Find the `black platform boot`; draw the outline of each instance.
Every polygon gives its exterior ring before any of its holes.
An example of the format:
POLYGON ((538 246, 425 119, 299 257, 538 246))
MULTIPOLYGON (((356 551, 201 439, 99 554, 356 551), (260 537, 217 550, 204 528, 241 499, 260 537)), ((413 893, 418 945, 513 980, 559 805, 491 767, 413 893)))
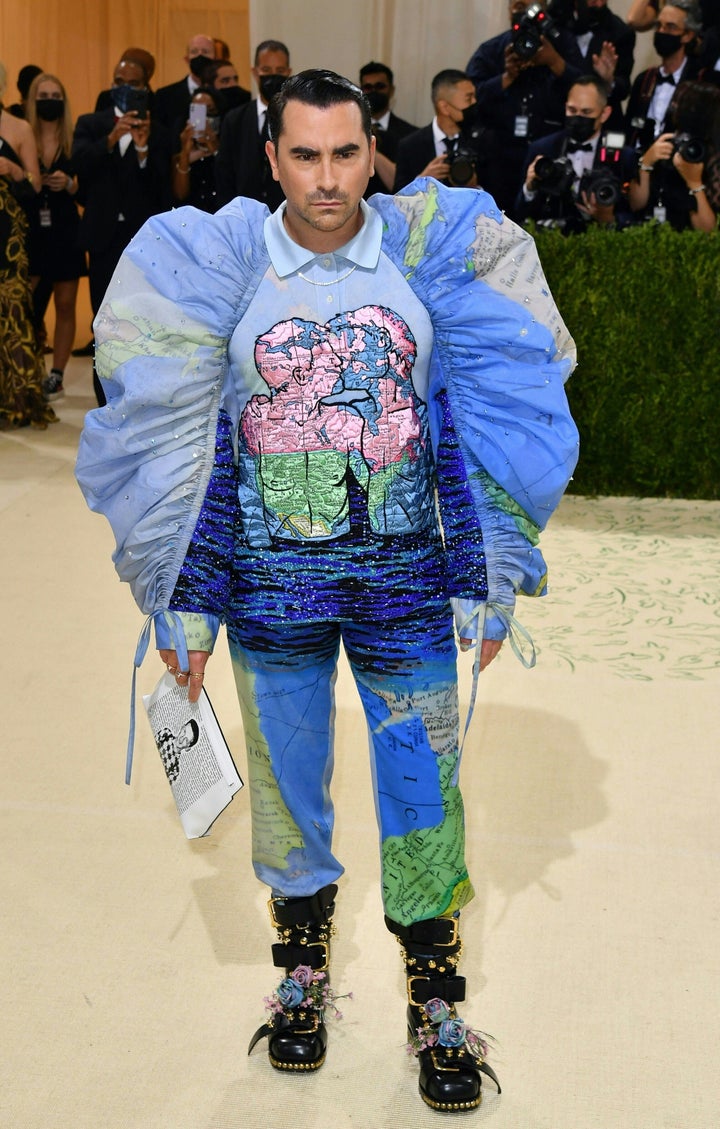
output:
POLYGON ((261 1038, 268 1036, 268 1054, 271 1065, 277 1069, 289 1071, 310 1071, 319 1069, 326 1059, 327 1035, 324 1019, 324 1000, 327 994, 332 923, 337 885, 328 885, 310 897, 296 898, 273 897, 269 903, 272 923, 278 931, 278 943, 272 945, 273 965, 285 969, 286 975, 270 1002, 273 1017, 253 1035, 248 1051, 249 1055, 261 1038))
POLYGON ((482 1099, 482 1074, 490 1076, 500 1093, 500 1085, 494 1072, 484 1060, 488 1047, 482 1036, 468 1029, 456 1013, 455 1004, 465 1000, 466 981, 456 972, 461 950, 457 918, 436 918, 404 926, 385 917, 387 928, 396 935, 403 951, 407 975, 408 1007, 407 1017, 409 1042, 418 1058, 420 1067, 419 1088, 422 1099, 434 1109, 446 1112, 460 1112, 478 1108, 482 1099))

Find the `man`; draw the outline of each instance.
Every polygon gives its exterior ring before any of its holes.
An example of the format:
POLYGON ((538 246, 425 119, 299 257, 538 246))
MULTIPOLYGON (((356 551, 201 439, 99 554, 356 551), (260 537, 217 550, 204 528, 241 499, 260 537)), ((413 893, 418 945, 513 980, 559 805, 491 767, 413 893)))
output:
POLYGON ((240 86, 237 69, 231 61, 220 59, 209 65, 204 72, 204 79, 207 86, 221 94, 223 114, 251 100, 251 93, 240 86))
POLYGON ((688 56, 688 48, 701 28, 700 14, 695 0, 676 0, 675 4, 665 4, 657 19, 653 42, 655 50, 662 60, 661 64, 642 71, 634 80, 626 111, 626 132, 629 144, 642 151, 646 149, 666 131, 666 119, 669 115, 670 105, 680 83, 698 76, 700 65, 698 58, 688 56))
MULTIPOLYGON (((459 141, 462 129, 475 121, 474 107, 477 101, 474 85, 466 73, 454 69, 446 69, 436 74, 432 81, 431 94, 435 115, 430 124, 407 135, 398 143, 397 164, 394 189, 398 191, 418 176, 431 176, 447 184, 454 184, 451 172, 451 158, 454 143, 459 141)), ((477 170, 473 169, 469 178, 463 181, 463 186, 477 187, 478 183, 477 170)), ((477 161, 486 169, 487 152, 477 150, 477 161)))
POLYGON ((466 69, 476 88, 479 112, 484 123, 496 136, 500 156, 497 181, 494 190, 498 203, 507 210, 511 210, 522 181, 522 171, 529 143, 562 127, 565 98, 570 87, 582 72, 582 62, 574 36, 567 28, 560 28, 552 39, 538 33, 539 47, 532 53, 517 54, 513 26, 518 24, 531 6, 531 0, 510 0, 508 11, 511 29, 480 45, 470 60, 466 69))
POLYGON ((254 201, 236 199, 218 215, 187 220, 182 209, 150 223, 124 260, 96 326, 110 406, 90 417, 79 452, 78 476, 91 506, 107 513, 118 535, 117 563, 159 628, 160 655, 195 701, 220 618, 226 619, 247 740, 256 874, 272 889, 273 963, 286 974, 270 1003, 270 1018, 250 1043, 267 1036, 270 1064, 291 1073, 317 1070, 325 1060, 330 933, 341 865, 332 853, 333 814, 330 796, 334 670, 341 637, 358 686, 370 730, 382 848, 383 894, 387 926, 400 940, 407 967, 411 1041, 420 1059, 420 1095, 433 1108, 452 1112, 475 1108, 481 1099, 482 1044, 456 1020, 455 1004, 464 998, 464 979, 458 975, 458 913, 473 895, 465 864, 459 772, 457 679, 450 598, 456 598, 460 639, 476 640, 482 668, 497 656, 519 590, 542 591, 545 565, 534 542, 575 465, 577 438, 563 390, 573 347, 546 288, 531 238, 504 219, 488 196, 421 180, 401 196, 362 200, 376 150, 368 107, 358 87, 330 71, 307 71, 289 80, 270 104, 269 162, 287 200, 273 215, 254 201))
POLYGON ((608 86, 611 111, 607 123, 607 129, 623 132, 624 126, 623 103, 629 94, 634 60, 635 32, 618 16, 610 10, 607 0, 574 0, 574 13, 571 29, 575 37, 582 61, 582 73, 587 74, 597 74, 608 86))
MULTIPOLYGON (((153 112, 154 106, 154 94, 150 86, 155 70, 155 58, 151 53, 143 48, 135 47, 128 47, 120 57, 120 61, 138 62, 145 72, 147 81, 148 103, 148 109, 153 112)), ((94 109, 98 112, 109 109, 113 106, 112 89, 101 90, 98 95, 94 109)))
POLYGON ((523 187, 515 208, 515 214, 521 222, 529 219, 560 228, 569 233, 584 232, 592 221, 605 225, 629 222, 631 218, 626 186, 637 176, 637 154, 629 147, 613 148, 604 141, 605 128, 611 115, 607 88, 600 77, 589 75, 578 79, 569 92, 565 110, 565 129, 531 144, 529 149, 523 187))
POLYGON ((265 152, 267 136, 267 112, 269 100, 280 90, 291 72, 289 49, 278 40, 265 40, 257 46, 252 72, 258 91, 258 98, 229 112, 223 122, 216 165, 216 180, 219 201, 226 203, 238 195, 252 198, 267 204, 273 211, 283 200, 282 189, 273 178, 265 152))
POLYGON ((185 123, 191 98, 197 88, 204 83, 204 72, 209 63, 215 60, 215 44, 213 38, 204 34, 197 34, 189 40, 184 58, 189 72, 181 80, 158 88, 154 100, 154 115, 175 137, 185 123))
MULTIPOLYGON (((83 249, 88 252, 89 289, 93 314, 97 313, 119 258, 130 240, 151 214, 167 209, 171 205, 169 174, 171 154, 168 133, 154 119, 149 109, 147 75, 139 60, 121 59, 114 70, 111 94, 114 108, 79 116, 73 137, 72 162, 79 179, 78 197, 84 208, 80 228, 83 249)), ((94 370, 94 386, 99 405, 105 403, 102 388, 94 370)))
POLYGON ((401 139, 414 131, 416 127, 398 117, 390 108, 395 94, 394 78, 392 70, 384 64, 372 61, 361 67, 359 85, 370 106, 373 132, 376 139, 375 162, 375 172, 370 179, 366 195, 370 196, 377 192, 392 191, 396 173, 396 159, 398 144, 401 139))

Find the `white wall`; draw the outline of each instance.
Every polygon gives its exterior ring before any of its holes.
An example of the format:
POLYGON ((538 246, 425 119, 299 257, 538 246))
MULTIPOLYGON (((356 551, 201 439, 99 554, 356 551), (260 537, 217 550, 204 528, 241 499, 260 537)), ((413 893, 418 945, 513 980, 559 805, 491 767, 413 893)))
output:
MULTIPOLYGON (((373 59, 387 63, 394 70, 397 93, 394 108, 399 115, 421 126, 431 120, 430 82, 435 73, 446 66, 464 68, 478 44, 508 28, 508 0, 335 0, 330 4, 308 0, 250 0, 250 30, 252 47, 265 38, 277 38, 288 44, 294 71, 316 66, 327 66, 357 81, 360 66, 373 59)), ((654 59, 648 36, 639 36, 636 56, 642 68, 654 59)), ((609 0, 613 11, 624 17, 631 0, 609 0)))

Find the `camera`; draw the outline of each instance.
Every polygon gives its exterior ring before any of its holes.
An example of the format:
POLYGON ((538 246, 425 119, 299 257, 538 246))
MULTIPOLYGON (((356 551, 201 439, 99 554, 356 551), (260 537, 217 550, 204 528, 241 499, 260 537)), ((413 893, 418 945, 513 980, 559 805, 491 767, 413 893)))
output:
POLYGON ((622 188, 618 180, 609 169, 600 167, 587 172, 581 177, 578 189, 578 194, 581 200, 584 192, 588 198, 593 194, 597 204, 605 207, 614 206, 621 200, 622 188))
POLYGON ((563 156, 555 158, 540 156, 536 161, 533 174, 537 184, 537 189, 546 196, 559 197, 566 195, 571 189, 575 176, 573 165, 569 157, 563 156))
POLYGON ((453 185, 462 187, 470 183, 477 170, 477 152, 461 135, 446 141, 447 157, 449 164, 448 179, 453 185))
POLYGON ((705 144, 703 140, 687 132, 676 132, 673 137, 673 153, 677 152, 687 162, 693 164, 701 164, 705 161, 706 149, 705 144))
POLYGON ((526 61, 532 58, 541 49, 543 36, 556 46, 560 36, 560 30, 548 11, 539 3, 533 3, 526 10, 519 19, 513 22, 511 43, 514 52, 522 59, 526 61))
POLYGON ((598 205, 606 207, 615 207, 620 201, 623 195, 623 186, 619 171, 621 167, 621 152, 626 140, 623 133, 607 131, 601 139, 599 151, 599 166, 584 173, 578 186, 578 195, 581 199, 584 192, 588 198, 593 194, 598 205))

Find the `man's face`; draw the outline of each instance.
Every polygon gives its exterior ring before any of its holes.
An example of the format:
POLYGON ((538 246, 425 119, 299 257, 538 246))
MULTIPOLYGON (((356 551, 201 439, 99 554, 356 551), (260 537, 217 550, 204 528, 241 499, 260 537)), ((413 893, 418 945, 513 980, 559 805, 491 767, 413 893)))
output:
POLYGON ((594 124, 593 136, 600 128, 611 112, 609 106, 603 106, 598 92, 593 85, 575 85, 570 90, 567 99, 565 109, 566 117, 580 116, 592 120, 594 124))
POLYGON ((285 219, 286 228, 295 242, 315 252, 332 251, 343 245, 359 230, 362 221, 359 204, 374 169, 375 139, 369 141, 363 129, 360 109, 355 102, 345 102, 323 109, 291 99, 284 108, 282 132, 276 145, 270 141, 265 145, 274 178, 280 183, 287 200, 285 219))
MULTIPOLYGON (((385 110, 394 95, 394 87, 389 81, 387 74, 382 71, 377 72, 367 72, 363 77, 360 85, 364 94, 377 97, 384 100, 385 110)), ((372 96, 370 100, 372 108, 373 101, 372 96)), ((378 116, 382 116, 383 110, 378 116)))
POLYGON ((445 96, 438 101, 438 109, 457 124, 461 123, 466 109, 477 102, 476 90, 473 83, 469 80, 462 80, 447 91, 445 96))
POLYGON ((265 50, 259 53, 256 65, 251 69, 257 83, 262 75, 278 75, 289 76, 291 72, 287 55, 283 51, 273 50, 265 50))
POLYGON ((657 31, 664 33, 683 37, 683 42, 688 42, 693 38, 692 33, 686 30, 687 20, 687 15, 685 11, 670 4, 666 4, 659 13, 655 26, 657 31))
POLYGON ((190 59, 200 55, 202 55, 212 60, 215 56, 215 48, 213 40, 207 36, 199 35, 192 38, 189 42, 187 48, 187 53, 184 60, 189 64, 190 59))
POLYGON ((239 82, 238 75, 234 67, 230 64, 224 64, 218 67, 214 83, 215 89, 226 89, 232 87, 239 87, 239 82))
POLYGON ((147 88, 143 69, 138 64, 128 60, 122 60, 116 67, 113 74, 113 85, 118 86, 127 85, 139 90, 147 88))

